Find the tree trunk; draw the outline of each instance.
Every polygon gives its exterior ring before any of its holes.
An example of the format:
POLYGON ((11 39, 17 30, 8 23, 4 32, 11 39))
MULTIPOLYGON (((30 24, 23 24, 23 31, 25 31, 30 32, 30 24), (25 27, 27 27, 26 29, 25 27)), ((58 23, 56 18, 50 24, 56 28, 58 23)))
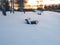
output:
POLYGON ((2 0, 2 12, 5 17, 6 15, 6 0, 2 0))

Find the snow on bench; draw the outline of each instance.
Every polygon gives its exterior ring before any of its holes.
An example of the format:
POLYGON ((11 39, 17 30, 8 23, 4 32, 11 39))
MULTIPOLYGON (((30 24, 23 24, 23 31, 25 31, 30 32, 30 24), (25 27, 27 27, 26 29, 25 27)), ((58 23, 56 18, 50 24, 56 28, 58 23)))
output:
POLYGON ((29 18, 24 20, 27 22, 25 23, 30 24, 37 24, 39 22, 36 20, 32 20, 29 18))

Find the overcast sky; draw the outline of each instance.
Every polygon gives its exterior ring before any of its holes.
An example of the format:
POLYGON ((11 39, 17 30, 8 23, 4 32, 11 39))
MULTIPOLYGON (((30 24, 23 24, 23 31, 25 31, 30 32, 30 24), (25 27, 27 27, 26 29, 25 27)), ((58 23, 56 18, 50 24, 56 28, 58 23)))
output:
POLYGON ((43 3, 46 4, 60 4, 60 0, 43 0, 43 3))
MULTIPOLYGON (((49 5, 49 4, 60 4, 60 0, 43 0, 43 2, 42 2, 43 4, 46 4, 49 5)), ((37 0, 28 0, 28 4, 30 4, 30 5, 37 5, 37 2, 36 2, 37 0)), ((39 0, 40 1, 40 0, 39 0)), ((40 3, 41 3, 41 2, 40 3)))

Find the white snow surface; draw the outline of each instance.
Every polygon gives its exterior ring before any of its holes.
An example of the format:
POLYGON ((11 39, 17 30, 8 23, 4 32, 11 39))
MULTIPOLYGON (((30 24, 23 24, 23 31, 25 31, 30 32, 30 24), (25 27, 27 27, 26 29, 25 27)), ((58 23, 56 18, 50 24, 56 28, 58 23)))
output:
POLYGON ((60 45, 60 13, 48 11, 45 11, 41 14, 43 15, 38 15, 34 12, 26 12, 25 14, 22 12, 15 12, 14 14, 9 12, 7 12, 7 16, 3 16, 1 11, 0 14, 0 45, 60 45), (32 24, 34 25, 30 24, 26 24, 24 19, 27 19, 25 18, 30 18, 36 20, 40 21, 39 22, 38 24, 32 24))

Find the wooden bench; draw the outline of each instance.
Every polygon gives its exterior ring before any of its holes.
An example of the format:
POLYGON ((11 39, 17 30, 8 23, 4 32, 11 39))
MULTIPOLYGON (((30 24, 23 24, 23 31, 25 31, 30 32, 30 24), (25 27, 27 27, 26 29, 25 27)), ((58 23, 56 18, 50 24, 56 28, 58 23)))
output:
POLYGON ((25 19, 26 23, 29 24, 37 24, 39 22, 36 20, 30 21, 27 19, 25 19))

